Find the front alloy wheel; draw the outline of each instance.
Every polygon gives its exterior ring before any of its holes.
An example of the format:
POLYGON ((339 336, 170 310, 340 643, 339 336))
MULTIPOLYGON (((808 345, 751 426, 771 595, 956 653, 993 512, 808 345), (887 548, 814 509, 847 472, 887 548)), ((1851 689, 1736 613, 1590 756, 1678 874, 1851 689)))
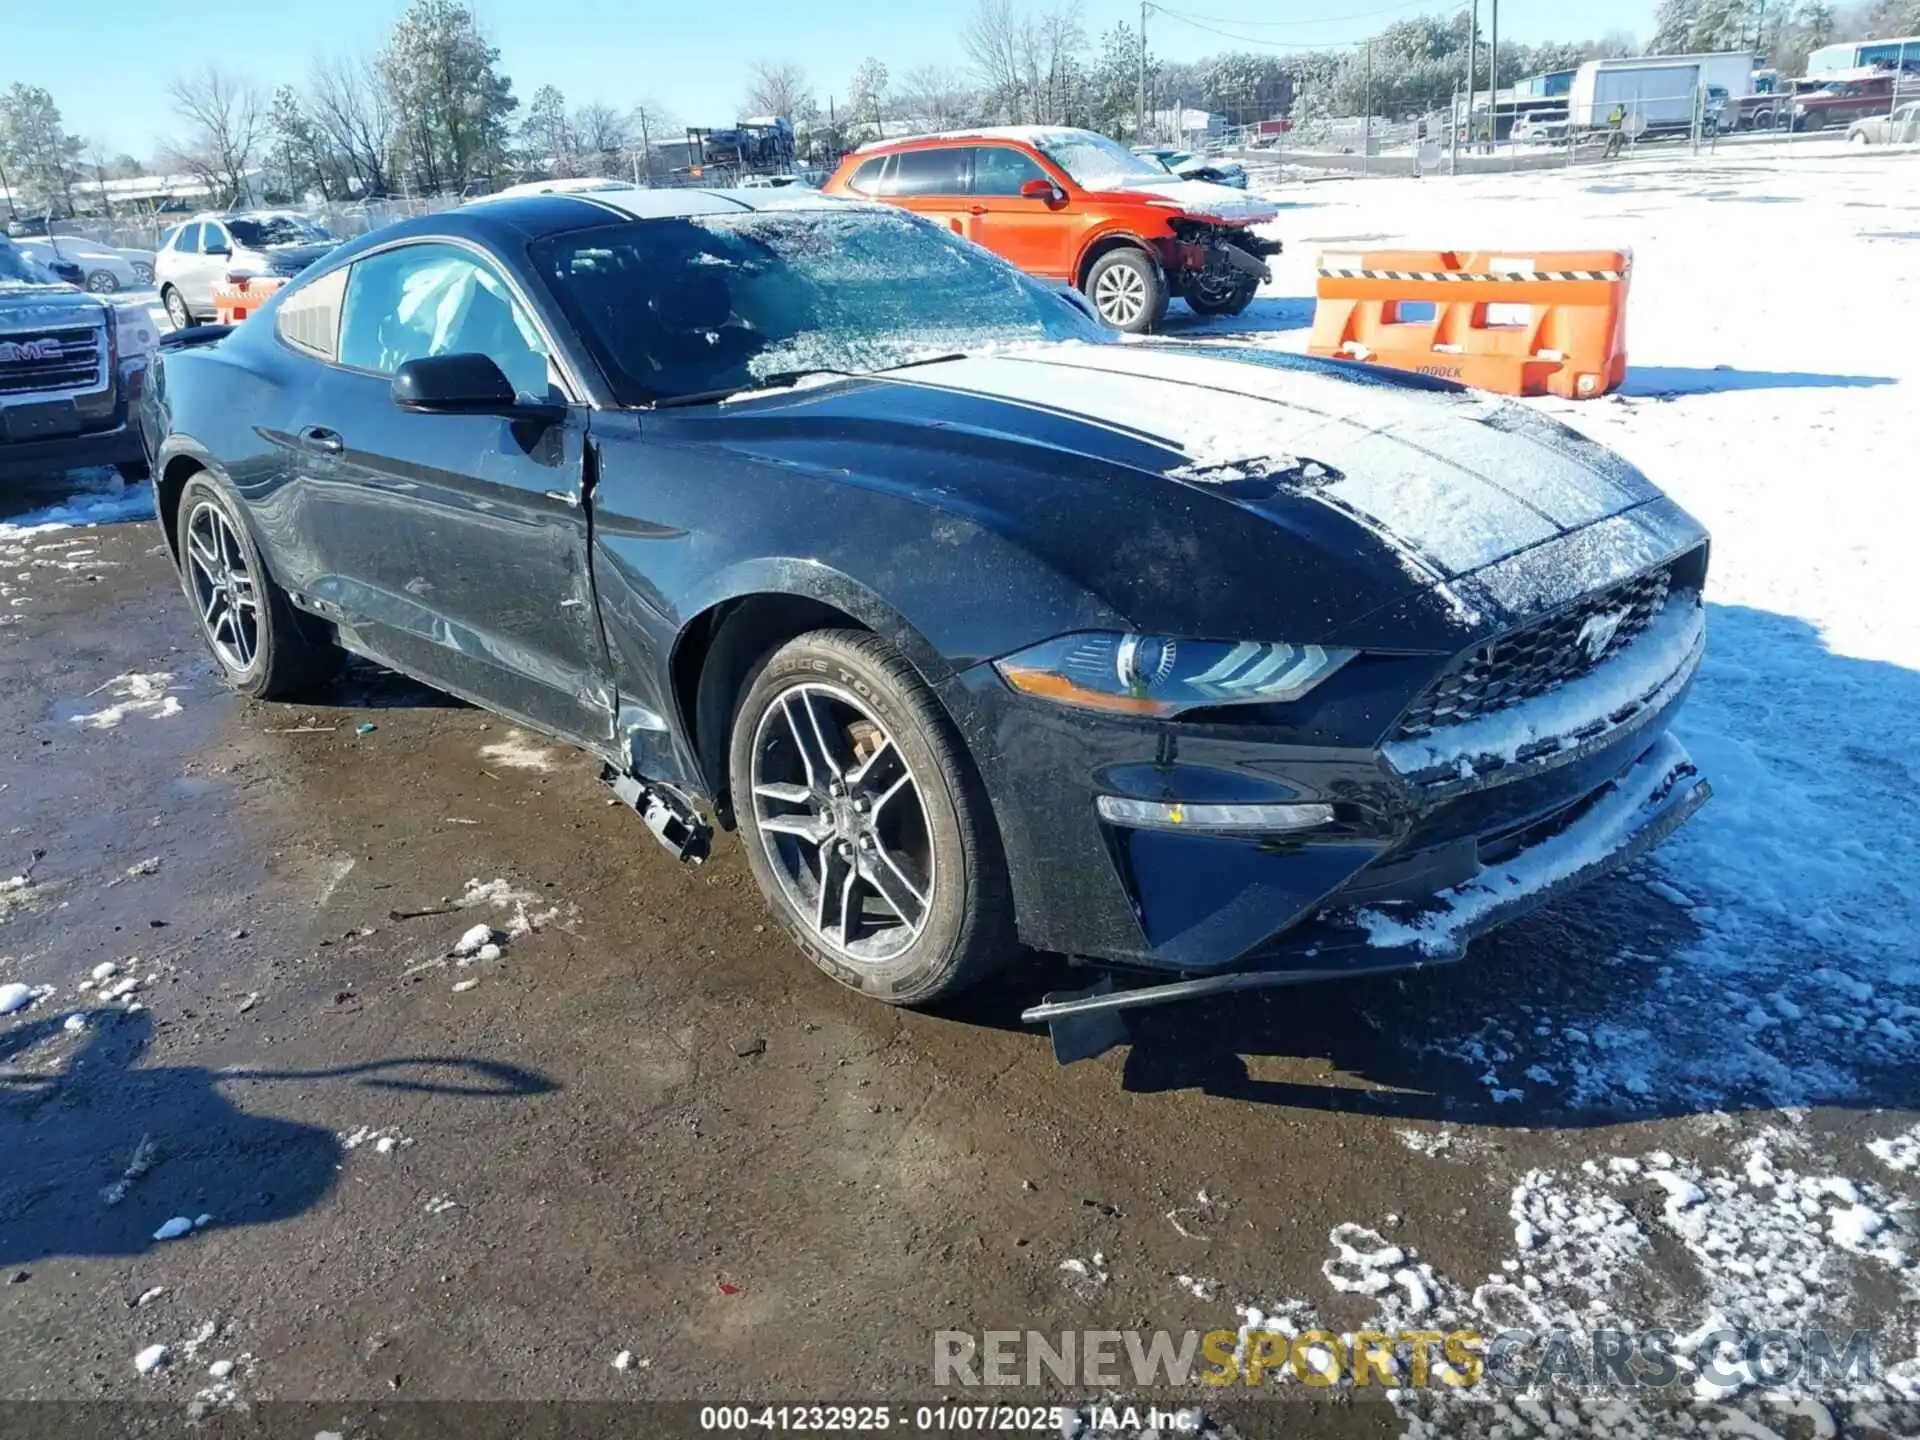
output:
POLYGON ((893 958, 919 937, 938 878, 922 791, 894 738, 850 690, 825 682, 795 684, 763 712, 754 741, 751 787, 755 821, 769 864, 793 907, 807 920, 815 939, 856 964, 893 958))
POLYGON ((103 269, 90 272, 86 278, 86 288, 90 293, 103 294, 116 293, 120 288, 118 279, 112 272, 103 269))
POLYGON ((955 993, 1002 965, 1016 950, 1009 885, 996 824, 970 757, 932 690, 907 661, 881 638, 862 631, 824 630, 800 636, 771 651, 749 677, 735 712, 729 752, 732 803, 755 879, 776 916, 815 965, 844 984, 893 1004, 922 1004, 955 993))
POLYGON ((163 294, 164 305, 170 321, 176 330, 185 330, 193 327, 193 319, 184 298, 177 289, 169 286, 163 294))
POLYGON ((1144 333, 1157 329, 1165 315, 1168 297, 1164 279, 1154 259, 1138 249, 1126 248, 1111 251, 1097 260, 1088 271, 1085 292, 1102 321, 1113 328, 1128 333, 1144 333))

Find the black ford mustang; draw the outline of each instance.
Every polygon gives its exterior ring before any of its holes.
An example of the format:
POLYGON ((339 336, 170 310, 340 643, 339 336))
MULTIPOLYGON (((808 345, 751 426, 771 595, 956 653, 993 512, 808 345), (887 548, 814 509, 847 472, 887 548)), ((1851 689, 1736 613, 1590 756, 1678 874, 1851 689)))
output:
POLYGON ((1235 348, 1116 342, 1069 302, 914 216, 791 192, 680 191, 505 199, 396 225, 333 252, 239 328, 170 336, 143 404, 161 523, 215 658, 239 691, 278 698, 325 679, 353 650, 591 751, 669 849, 704 856, 712 817, 739 828, 767 901, 822 970, 885 1001, 924 1003, 979 979, 1026 944, 1102 962, 1101 984, 1033 1008, 1069 1055, 1101 1048, 1114 1009, 1186 995, 1454 959, 1474 933, 1640 853, 1690 816, 1709 792, 1667 727, 1700 659, 1707 537, 1620 458, 1525 409, 1413 377, 1235 348))

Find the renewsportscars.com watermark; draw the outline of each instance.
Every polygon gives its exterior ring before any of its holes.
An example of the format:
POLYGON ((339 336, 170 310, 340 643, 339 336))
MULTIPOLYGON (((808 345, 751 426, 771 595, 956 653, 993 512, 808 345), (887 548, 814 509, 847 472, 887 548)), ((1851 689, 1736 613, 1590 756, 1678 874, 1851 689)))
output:
POLYGON ((1399 1388, 1563 1385, 1641 1390, 1683 1385, 1696 1391, 1791 1388, 1827 1395, 1879 1381, 1871 1337, 1865 1332, 1831 1333, 1823 1329, 1741 1332, 1737 1330, 1599 1329, 1591 1330, 1419 1330, 1287 1333, 1263 1330, 1165 1331, 936 1331, 933 1336, 933 1383, 939 1386, 1229 1387, 1291 1382, 1319 1388, 1345 1384, 1399 1388))

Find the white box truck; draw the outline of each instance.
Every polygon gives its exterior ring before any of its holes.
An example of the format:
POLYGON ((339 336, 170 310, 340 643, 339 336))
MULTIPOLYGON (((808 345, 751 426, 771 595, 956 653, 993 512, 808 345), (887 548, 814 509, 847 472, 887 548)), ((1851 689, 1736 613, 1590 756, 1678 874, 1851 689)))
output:
POLYGON ((1739 112, 1738 102, 1752 92, 1753 57, 1741 51, 1699 55, 1625 58, 1585 62, 1575 73, 1569 95, 1569 124, 1575 133, 1605 131, 1616 104, 1625 113, 1624 127, 1629 135, 1691 132, 1697 104, 1702 108, 1704 123, 1730 129, 1739 112))

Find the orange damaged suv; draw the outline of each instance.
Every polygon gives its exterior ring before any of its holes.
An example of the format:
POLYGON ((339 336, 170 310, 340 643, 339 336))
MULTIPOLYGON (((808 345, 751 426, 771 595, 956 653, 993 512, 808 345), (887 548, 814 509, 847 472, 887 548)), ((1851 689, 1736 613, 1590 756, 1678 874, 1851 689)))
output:
POLYGON ((1280 242, 1256 234, 1253 227, 1278 213, 1270 203, 1230 187, 1183 179, 1105 136, 1079 129, 1015 127, 947 133, 876 143, 846 156, 824 188, 834 195, 886 201, 943 224, 1041 279, 1069 285, 1086 295, 1102 319, 1116 329, 1138 333, 1157 329, 1173 295, 1202 315, 1239 314, 1269 274, 1265 258, 1280 251, 1280 242))

